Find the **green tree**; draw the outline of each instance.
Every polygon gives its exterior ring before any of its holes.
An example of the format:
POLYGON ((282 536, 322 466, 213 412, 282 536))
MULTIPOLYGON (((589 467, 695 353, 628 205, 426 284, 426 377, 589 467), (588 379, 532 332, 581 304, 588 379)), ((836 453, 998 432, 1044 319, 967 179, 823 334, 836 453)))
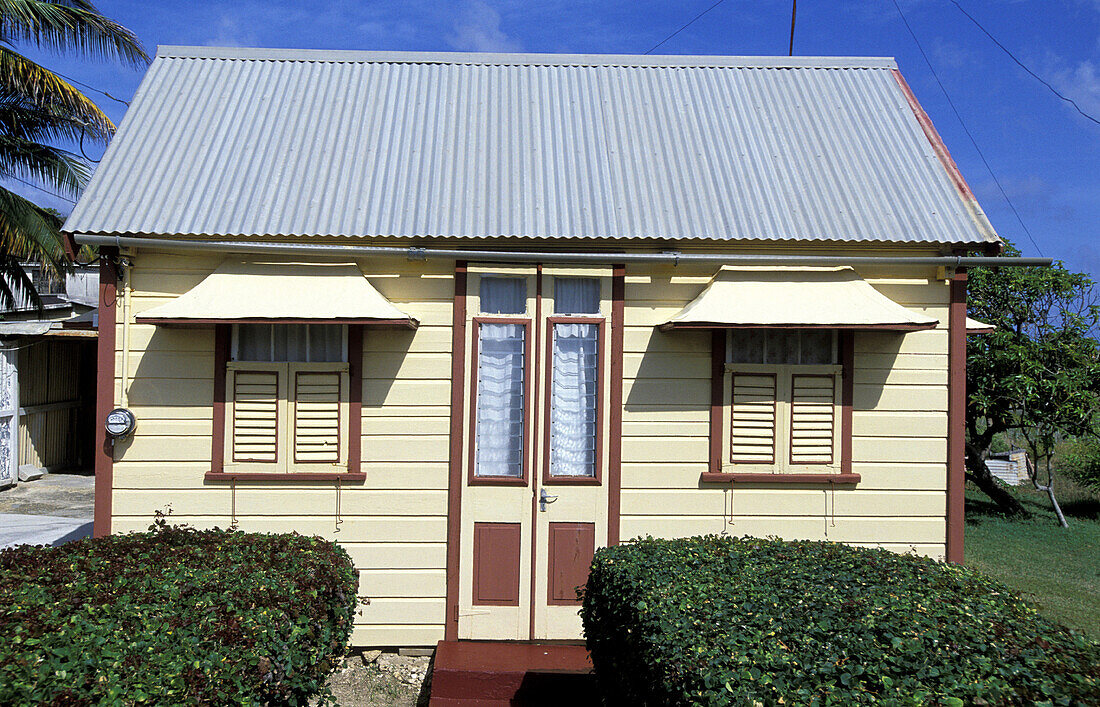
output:
MULTIPOLYGON (((1093 336, 1100 321, 1100 312, 1092 280, 1085 274, 1072 272, 1058 262, 1049 268, 975 268, 970 272, 968 304, 971 316, 996 326, 994 333, 969 337, 967 363, 967 416, 966 475, 1008 514, 1028 515, 1023 506, 994 479, 983 460, 997 434, 1014 430, 1027 440, 1038 464, 1045 464, 1046 484, 1040 483, 1035 467, 1028 469, 1034 486, 1047 492, 1060 518, 1050 463, 1055 443, 1064 437, 1091 434, 1100 406, 1100 350, 1093 336)), ((1018 256, 1019 251, 1009 244, 1005 253, 1018 256)))
MULTIPOLYGON (((114 132, 114 124, 94 103, 66 80, 17 52, 17 46, 29 46, 58 53, 72 52, 84 58, 120 61, 137 67, 148 62, 148 57, 134 33, 103 15, 87 0, 0 0, 0 176, 35 182, 66 196, 77 197, 90 177, 90 168, 85 159, 56 145, 66 143, 106 144, 114 132)), ((20 260, 36 260, 58 273, 67 267, 60 231, 62 220, 56 214, 0 186, 0 306, 10 306, 21 293, 37 303, 37 293, 19 265, 20 260)))

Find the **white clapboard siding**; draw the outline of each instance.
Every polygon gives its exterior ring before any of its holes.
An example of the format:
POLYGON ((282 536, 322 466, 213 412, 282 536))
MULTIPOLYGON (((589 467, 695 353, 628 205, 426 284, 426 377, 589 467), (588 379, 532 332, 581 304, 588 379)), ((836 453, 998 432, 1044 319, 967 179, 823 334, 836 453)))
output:
POLYGON ((774 463, 776 435, 777 382, 775 374, 732 374, 731 440, 730 445, 731 462, 774 463))
POLYGON ((835 375, 793 375, 791 386, 791 430, 790 435, 792 464, 832 463, 834 454, 833 444, 835 425, 835 375))
POLYGON ((241 462, 276 463, 278 454, 278 391, 279 387, 278 372, 267 370, 260 371, 238 370, 234 373, 233 390, 233 405, 232 436, 233 461, 241 462))
POLYGON ((294 456, 296 462, 317 463, 337 463, 340 459, 340 416, 341 374, 335 371, 319 372, 299 372, 295 374, 294 389, 294 420, 293 424, 294 456))

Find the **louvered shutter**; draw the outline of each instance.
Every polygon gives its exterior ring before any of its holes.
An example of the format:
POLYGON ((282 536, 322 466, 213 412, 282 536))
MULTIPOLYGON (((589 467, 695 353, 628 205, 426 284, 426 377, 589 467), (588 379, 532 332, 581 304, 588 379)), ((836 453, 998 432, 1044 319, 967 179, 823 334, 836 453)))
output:
POLYGON ((341 459, 340 449, 341 435, 341 397, 342 377, 339 371, 296 371, 293 384, 294 416, 292 433, 295 463, 339 463, 341 459))
POLYGON ((279 371, 238 369, 233 372, 232 389, 232 458, 234 463, 255 463, 274 464, 278 462, 279 448, 279 371))
POLYGON ((835 404, 836 377, 832 375, 793 375, 791 381, 791 400, 790 463, 795 464, 831 464, 834 456, 835 404))
POLYGON ((731 377, 731 408, 730 461, 736 463, 774 464, 775 458, 777 399, 777 377, 772 374, 752 374, 734 373, 731 377))

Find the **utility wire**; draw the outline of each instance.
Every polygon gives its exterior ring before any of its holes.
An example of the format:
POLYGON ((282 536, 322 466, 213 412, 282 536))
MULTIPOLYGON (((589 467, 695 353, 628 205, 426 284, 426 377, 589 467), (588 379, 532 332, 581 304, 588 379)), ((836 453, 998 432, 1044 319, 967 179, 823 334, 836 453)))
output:
POLYGON ((1100 126, 1100 120, 1086 112, 1072 99, 1064 95, 1053 87, 1050 83, 1041 77, 1024 64, 1008 49, 999 41, 955 0, 950 0, 959 10, 963 14, 997 46, 1021 68, 1051 91, 1058 98, 1072 105, 1080 115, 1100 126))
POLYGON ((904 14, 897 0, 892 1, 905 26, 916 45, 962 128, 968 137, 1000 192, 1030 241, 1040 255, 1044 255, 1001 183, 996 176, 991 166, 978 145, 976 140, 968 128, 960 113, 934 68, 928 56, 904 14))
POLYGON ((725 0, 718 0, 710 6, 674 32, 666 37, 650 49, 643 54, 648 55, 687 28, 722 3, 725 0))
POLYGON ((50 70, 51 72, 70 82, 105 96, 110 99, 128 107, 129 107, 129 102, 118 98, 105 91, 72 78, 59 72, 50 70))
POLYGON ((8 178, 12 179, 32 188, 47 194, 63 200, 75 205, 76 201, 52 191, 39 186, 29 181, 13 175, 4 175, 8 178))

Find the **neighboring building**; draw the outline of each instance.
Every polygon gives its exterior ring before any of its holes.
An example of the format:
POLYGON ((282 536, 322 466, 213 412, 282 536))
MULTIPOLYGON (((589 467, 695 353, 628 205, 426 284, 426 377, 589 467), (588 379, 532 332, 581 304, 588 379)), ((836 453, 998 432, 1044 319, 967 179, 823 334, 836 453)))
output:
POLYGON ((341 541, 359 569, 364 605, 353 637, 358 645, 416 646, 446 638, 567 639, 580 635, 575 596, 594 548, 643 535, 744 534, 832 540, 961 561, 966 308, 964 254, 999 252, 999 240, 891 59, 434 54, 166 47, 159 50, 97 172, 65 226, 76 242, 98 244, 102 253, 99 419, 121 404, 137 417, 134 436, 98 444, 96 533, 144 530, 158 509, 187 524, 315 534, 341 541))
POLYGON ((985 461, 987 467, 993 476, 1010 485, 1022 485, 1031 482, 1027 467, 1028 463, 1026 450, 1015 448, 1005 452, 991 453, 985 461))
POLYGON ((0 480, 0 488, 40 477, 46 471, 92 470, 95 425, 96 331, 99 267, 78 265, 60 276, 49 276, 38 262, 22 264, 39 294, 40 306, 35 308, 26 297, 7 310, 0 310, 0 480))

